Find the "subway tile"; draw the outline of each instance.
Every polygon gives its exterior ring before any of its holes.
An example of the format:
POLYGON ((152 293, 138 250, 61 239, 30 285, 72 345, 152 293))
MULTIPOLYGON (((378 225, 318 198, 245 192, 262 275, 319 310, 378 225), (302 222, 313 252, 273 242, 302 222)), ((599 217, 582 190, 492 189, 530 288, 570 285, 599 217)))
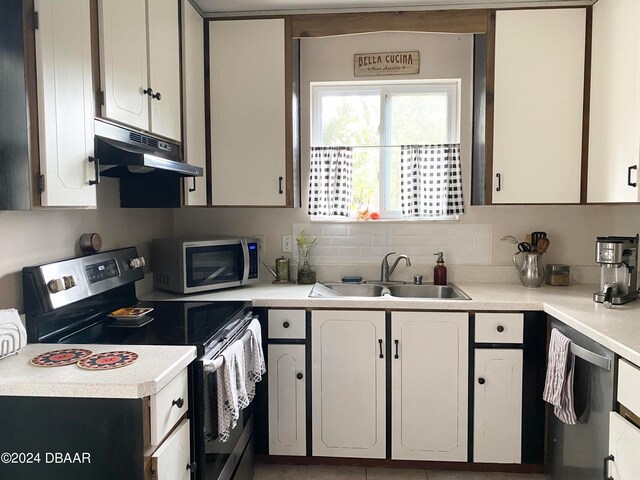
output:
POLYGON ((419 224, 395 224, 390 226, 390 233, 393 235, 421 235, 423 232, 423 226, 419 224))
POLYGON ((468 246, 473 246, 473 237, 457 236, 433 236, 429 238, 429 244, 435 246, 461 247, 468 246))
POLYGON ((429 244, 428 237, 420 235, 410 235, 400 236, 392 235, 390 239, 389 244, 391 247, 407 245, 415 245, 420 246, 429 244))
POLYGON ((383 246, 388 248, 389 242, 387 236, 373 236, 372 238, 371 236, 372 246, 383 246))
POLYGON ((448 226, 446 225, 424 224, 426 225, 422 225, 422 233, 429 236, 436 235, 448 235, 448 226))
POLYGON ((322 234, 326 236, 348 235, 349 231, 349 227, 346 225, 323 225, 322 230, 322 234))
POLYGON ((333 236, 331 237, 321 237, 324 239, 329 238, 331 245, 338 246, 357 246, 364 247, 372 245, 372 236, 333 236))
POLYGON ((389 231, 389 227, 385 225, 377 224, 378 225, 368 224, 363 224, 359 225, 352 225, 348 227, 348 235, 361 235, 382 236, 386 236, 389 231))
POLYGON ((379 261, 381 261, 383 256, 389 253, 387 247, 361 247, 359 253, 359 255, 363 257, 365 256, 378 258, 379 261))

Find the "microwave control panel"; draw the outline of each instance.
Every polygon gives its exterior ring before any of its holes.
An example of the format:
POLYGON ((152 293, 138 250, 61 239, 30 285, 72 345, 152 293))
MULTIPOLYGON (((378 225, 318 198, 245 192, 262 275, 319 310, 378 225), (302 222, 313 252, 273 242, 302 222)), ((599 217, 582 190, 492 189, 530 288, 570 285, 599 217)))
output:
POLYGON ((249 242, 247 244, 249 255, 249 272, 248 279, 258 279, 258 248, 259 248, 257 243, 249 242))

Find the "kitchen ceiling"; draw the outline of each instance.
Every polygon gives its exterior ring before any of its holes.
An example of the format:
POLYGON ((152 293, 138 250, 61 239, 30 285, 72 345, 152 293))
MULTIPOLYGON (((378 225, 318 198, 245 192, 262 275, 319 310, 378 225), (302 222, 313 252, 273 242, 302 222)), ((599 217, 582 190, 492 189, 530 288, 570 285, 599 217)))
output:
POLYGON ((343 11, 409 10, 424 9, 480 8, 501 7, 560 6, 589 5, 595 2, 590 0, 459 0, 320 0, 193 0, 203 12, 210 14, 220 14, 224 15, 235 14, 243 15, 254 13, 296 12, 305 13, 315 13, 343 11))

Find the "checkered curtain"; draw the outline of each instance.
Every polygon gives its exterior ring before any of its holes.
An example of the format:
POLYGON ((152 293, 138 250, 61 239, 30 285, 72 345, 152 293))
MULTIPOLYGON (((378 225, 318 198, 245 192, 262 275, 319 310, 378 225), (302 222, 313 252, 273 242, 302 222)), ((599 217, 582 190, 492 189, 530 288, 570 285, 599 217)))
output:
POLYGON ((402 214, 406 217, 434 217, 464 214, 464 205, 462 187, 460 152, 460 144, 440 144, 438 145, 402 145, 401 150, 401 196, 402 214))
POLYGON ((311 147, 310 162, 309 193, 309 215, 338 216, 349 216, 350 207, 352 202, 352 185, 353 151, 352 147, 311 147))

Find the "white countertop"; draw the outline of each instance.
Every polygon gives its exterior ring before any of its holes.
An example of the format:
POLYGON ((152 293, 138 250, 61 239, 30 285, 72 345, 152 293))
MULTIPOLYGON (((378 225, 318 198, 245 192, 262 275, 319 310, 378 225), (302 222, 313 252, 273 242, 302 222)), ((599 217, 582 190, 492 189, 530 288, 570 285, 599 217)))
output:
POLYGON ((0 396, 76 397, 109 398, 142 398, 157 393, 196 358, 196 348, 192 346, 86 345, 63 344, 29 344, 17 354, 0 360, 0 396), (138 354, 138 359, 130 365, 112 370, 97 371, 83 369, 74 364, 60 367, 44 367, 34 366, 30 362, 33 357, 49 351, 68 348, 79 348, 88 349, 96 353, 118 350, 132 351, 138 354))
POLYGON ((201 301, 232 300, 252 301, 255 307, 288 308, 364 308, 430 310, 501 311, 544 311, 637 365, 640 365, 640 300, 610 309, 592 301, 592 294, 599 289, 597 285, 581 285, 566 287, 553 287, 545 285, 539 288, 528 289, 518 284, 461 283, 457 284, 472 300, 436 300, 409 298, 387 297, 368 298, 360 297, 308 298, 312 285, 284 285, 262 284, 184 296, 156 290, 144 296, 143 300, 164 300, 201 301))

